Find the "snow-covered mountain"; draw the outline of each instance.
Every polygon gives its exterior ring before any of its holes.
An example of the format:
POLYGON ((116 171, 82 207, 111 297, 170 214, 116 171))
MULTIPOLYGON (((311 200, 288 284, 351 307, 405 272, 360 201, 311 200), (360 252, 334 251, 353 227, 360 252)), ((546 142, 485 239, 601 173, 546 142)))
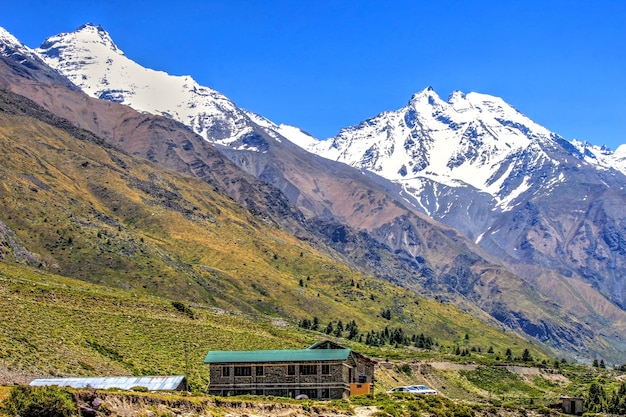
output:
MULTIPOLYGON (((138 110, 169 117, 181 122, 209 141, 237 149, 255 149, 254 145, 241 140, 259 126, 276 139, 283 137, 316 154, 370 171, 401 184, 411 196, 419 194, 432 182, 455 187, 461 185, 470 186, 495 198, 498 206, 505 209, 521 193, 530 187, 525 181, 507 181, 508 173, 519 171, 519 164, 511 163, 511 156, 517 152, 534 150, 534 165, 547 163, 549 158, 541 149, 541 143, 564 140, 523 115, 499 98, 482 94, 454 92, 446 103, 430 87, 413 96, 407 106, 397 111, 383 113, 356 126, 344 129, 332 140, 319 141, 296 127, 276 124, 256 114, 240 109, 224 95, 206 86, 200 86, 191 76, 173 76, 163 72, 145 68, 128 58, 115 44, 108 33, 100 26, 85 24, 75 31, 50 37, 36 51, 47 64, 56 69, 90 96, 128 105, 138 110), (508 170, 501 171, 504 163, 508 170)), ((592 151, 593 147, 588 146, 580 151, 584 159, 601 167, 611 167, 626 170, 626 160, 621 152, 612 152, 606 149, 592 151)), ((428 214, 432 211, 427 202, 421 206, 428 214)))
MULTIPOLYGON (((446 102, 430 87, 414 95, 404 108, 382 113, 356 126, 345 128, 334 138, 319 142, 297 128, 275 124, 259 115, 239 109, 223 95, 207 87, 200 86, 190 77, 179 77, 144 68, 125 56, 101 27, 87 24, 76 31, 51 37, 37 50, 43 59, 92 96, 126 104, 138 110, 167 116, 184 123, 207 140, 225 147, 230 159, 249 172, 277 186, 296 203, 308 191, 307 204, 298 204, 305 211, 317 205, 332 211, 333 199, 323 198, 314 203, 317 185, 305 191, 293 178, 287 178, 279 162, 268 163, 273 158, 304 158, 296 154, 256 158, 248 154, 234 155, 236 151, 268 151, 268 138, 286 149, 288 139, 316 154, 375 174, 389 183, 383 187, 396 190, 407 205, 455 228, 499 259, 506 260, 521 274, 530 274, 528 266, 540 263, 568 275, 582 276, 613 301, 626 309, 626 213, 615 208, 626 205, 625 148, 615 152, 579 142, 572 143, 534 122, 499 98, 483 94, 454 92, 446 102)), ((349 215, 345 210, 339 217, 347 220, 349 215)))
POLYGON ((16 38, 4 28, 0 27, 0 54, 4 55, 9 56, 16 54, 21 54, 26 55, 32 58, 37 55, 29 48, 24 45, 16 38))
POLYGON ((607 169, 614 168, 626 174, 626 144, 621 145, 614 151, 605 146, 600 146, 591 144, 585 141, 573 140, 571 142, 579 151, 583 156, 585 161, 602 169, 607 169))
POLYGON ((173 76, 163 72, 145 68, 128 58, 115 44, 108 33, 100 26, 85 24, 74 32, 64 33, 48 38, 36 51, 46 63, 63 74, 90 96, 127 105, 137 110, 172 118, 190 127, 205 139, 225 145, 230 145, 252 131, 250 121, 245 112, 220 93, 210 88, 199 85, 191 76, 173 76))
MULTIPOLYGON (((335 138, 321 142, 295 127, 275 124, 264 117, 238 108, 222 95, 190 79, 143 68, 123 55, 103 28, 87 24, 75 32, 51 37, 37 50, 41 57, 90 95, 184 122, 241 168, 262 180, 271 196, 285 195, 309 221, 298 218, 297 227, 316 227, 325 243, 354 259, 356 267, 434 294, 460 295, 506 325, 523 331, 539 339, 579 346, 581 335, 593 335, 595 323, 618 325, 626 307, 626 229, 624 175, 614 168, 622 150, 614 152, 577 142, 571 143, 528 119, 499 98, 475 93, 453 93, 448 101, 442 101, 431 88, 414 95, 407 106, 395 112, 387 112, 343 131, 335 138), (483 248, 479 248, 455 231, 425 217, 420 211, 457 229, 483 248)), ((112 142, 130 152, 203 178, 224 164, 201 159, 213 147, 196 137, 180 141, 172 122, 159 118, 153 124, 166 128, 157 135, 133 135, 133 140, 112 142)), ((66 97, 49 107, 112 140, 111 129, 103 130, 96 111, 82 114, 81 99, 66 97)), ((259 212, 259 205, 248 198, 249 187, 244 184, 238 192, 252 212, 259 212)), ((50 106, 47 96, 31 89, 29 95, 50 106)), ((272 198, 278 212, 289 211, 288 203, 272 198)), ((621 349, 623 331, 609 335, 621 349)), ((242 182, 233 174, 222 180, 233 185, 242 182)), ((119 106, 93 99, 104 107, 119 106)))
POLYGON ((539 281, 537 267, 551 269, 567 276, 580 276, 620 306, 626 308, 626 170, 626 145, 614 151, 578 141, 570 142, 534 122, 499 98, 483 94, 454 92, 447 101, 442 100, 430 87, 412 97, 406 106, 396 111, 384 112, 355 126, 344 128, 335 138, 307 145, 307 149, 317 154, 379 175, 399 185, 405 200, 433 218, 457 229, 537 286, 544 286, 544 292, 554 291, 549 281, 539 281))
MULTIPOLYGON (((222 94, 211 88, 199 85, 191 76, 176 76, 143 67, 130 59, 115 44, 106 30, 97 25, 85 24, 73 32, 58 34, 47 39, 35 52, 51 67, 57 70, 90 96, 127 105, 137 110, 168 117, 187 125, 195 132, 210 142, 242 150, 261 151, 245 139, 246 135, 251 135, 256 128, 261 128, 271 137, 279 141, 282 136, 305 148, 316 140, 296 127, 282 124, 278 125, 259 115, 240 108, 222 94)), ((3 32, 17 42, 7 31, 3 32)))
POLYGON ((433 89, 429 87, 413 96, 406 106, 396 111, 384 112, 355 126, 343 129, 333 139, 308 144, 307 149, 319 155, 376 173, 402 185, 408 195, 412 196, 427 214, 445 216, 440 204, 433 200, 428 191, 434 184, 458 189, 469 188, 492 197, 496 208, 509 211, 521 195, 539 185, 548 188, 561 179, 559 175, 546 176, 547 172, 556 173, 563 161, 554 155, 555 150, 564 150, 573 156, 602 168, 620 168, 626 173, 625 148, 614 153, 605 148, 585 146, 577 141, 574 148, 561 137, 536 123, 497 97, 476 93, 453 92, 447 101, 442 100, 433 89), (536 178, 536 172, 541 172, 541 178, 536 178))

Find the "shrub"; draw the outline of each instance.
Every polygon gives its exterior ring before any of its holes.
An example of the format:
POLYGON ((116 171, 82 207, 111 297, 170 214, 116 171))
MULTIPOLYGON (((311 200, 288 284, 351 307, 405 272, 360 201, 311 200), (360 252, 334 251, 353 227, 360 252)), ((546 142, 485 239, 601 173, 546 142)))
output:
POLYGON ((2 405, 1 411, 10 416, 33 417, 71 417, 76 415, 77 407, 72 395, 67 391, 56 386, 44 387, 16 386, 11 391, 8 397, 2 405))
POLYGON ((178 311, 182 313, 187 315, 190 319, 195 319, 194 314, 190 307, 181 302, 176 301, 172 301, 172 306, 178 311))
POLYGON ((405 363, 399 367, 399 371, 406 374, 408 377, 412 376, 412 369, 409 364, 407 364, 405 363))

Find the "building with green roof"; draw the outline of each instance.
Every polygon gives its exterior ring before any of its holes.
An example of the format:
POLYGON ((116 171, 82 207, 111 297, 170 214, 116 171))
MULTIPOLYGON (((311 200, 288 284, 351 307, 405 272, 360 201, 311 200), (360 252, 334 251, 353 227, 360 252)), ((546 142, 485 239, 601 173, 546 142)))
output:
POLYGON ((374 366, 375 362, 360 354, 329 341, 323 341, 306 349, 292 350, 221 351, 209 351, 204 362, 210 365, 210 373, 209 394, 224 396, 248 394, 293 397, 303 396, 316 399, 328 399, 345 398, 351 395, 369 393, 373 392, 374 366))

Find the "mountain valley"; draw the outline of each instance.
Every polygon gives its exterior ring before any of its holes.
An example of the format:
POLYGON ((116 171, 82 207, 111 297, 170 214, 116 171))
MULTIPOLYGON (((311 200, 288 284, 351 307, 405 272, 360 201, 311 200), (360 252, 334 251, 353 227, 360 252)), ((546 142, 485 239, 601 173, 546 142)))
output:
MULTIPOLYGON (((413 96, 406 107, 342 130, 337 137, 322 142, 238 107, 217 91, 199 85, 190 77, 175 77, 139 66, 120 51, 103 28, 87 24, 75 32, 51 37, 34 52, 6 33, 1 37, 0 87, 34 101, 24 102, 12 95, 5 96, 4 113, 27 119, 3 121, 5 138, 29 137, 52 126, 84 141, 80 150, 66 138, 60 145, 40 138, 30 146, 15 144, 4 150, 5 188, 4 210, 1 219, 4 261, 22 263, 52 273, 110 286, 253 314, 263 313, 294 321, 310 314, 325 318, 354 317, 364 329, 383 325, 379 312, 387 308, 403 311, 411 294, 431 306, 455 306, 481 320, 493 340, 495 332, 520 333, 544 350, 586 361, 600 357, 617 364, 626 361, 624 285, 625 252, 624 177, 620 148, 615 153, 579 143, 570 143, 531 121, 498 98, 474 93, 454 93, 446 103, 430 88, 413 96), (387 294, 380 303, 372 304, 349 283, 366 281, 374 298, 387 294), (32 125, 27 131, 18 130, 21 124, 32 125)), ((453 343, 467 324, 456 324, 446 343, 453 343)), ((405 311, 398 321, 411 324, 414 312, 405 311)))

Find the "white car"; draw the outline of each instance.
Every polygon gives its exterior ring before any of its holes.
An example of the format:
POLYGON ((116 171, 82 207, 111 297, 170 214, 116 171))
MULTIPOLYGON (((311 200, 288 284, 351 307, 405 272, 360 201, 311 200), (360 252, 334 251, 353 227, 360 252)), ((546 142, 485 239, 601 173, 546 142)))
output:
POLYGON ((406 388, 411 388, 410 392, 418 394, 433 395, 437 395, 438 393, 436 390, 432 389, 427 386, 423 385, 413 385, 415 386, 410 386, 406 388))
POLYGON ((390 394, 395 393, 412 393, 416 394, 418 392, 411 386, 398 386, 400 387, 395 387, 386 392, 390 394))
POLYGON ((409 385, 404 385, 406 386, 391 388, 388 392, 387 390, 387 394, 393 394, 399 392, 403 392, 409 394, 419 394, 415 388, 413 386, 409 385))

